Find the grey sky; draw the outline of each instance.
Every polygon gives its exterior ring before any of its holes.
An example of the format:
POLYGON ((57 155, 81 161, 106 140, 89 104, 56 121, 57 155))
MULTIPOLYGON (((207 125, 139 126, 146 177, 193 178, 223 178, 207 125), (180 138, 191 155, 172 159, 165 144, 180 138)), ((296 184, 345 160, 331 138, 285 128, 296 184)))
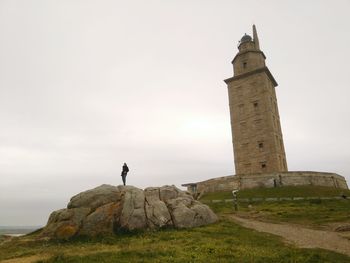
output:
POLYGON ((237 51, 237 42, 245 32, 250 34, 253 22, 257 25, 261 48, 267 57, 267 64, 278 83, 277 94, 289 170, 333 171, 344 176, 350 181, 349 63, 350 29, 350 1, 208 1, 202 0, 96 1, 27 1, 1 0, 0 8, 0 225, 30 225, 45 224, 50 212, 65 206, 71 196, 79 192, 105 183, 121 184, 120 172, 122 163, 127 162, 130 168, 128 183, 140 187, 155 186, 198 181, 234 173, 227 92, 223 79, 233 76, 231 61, 237 51))

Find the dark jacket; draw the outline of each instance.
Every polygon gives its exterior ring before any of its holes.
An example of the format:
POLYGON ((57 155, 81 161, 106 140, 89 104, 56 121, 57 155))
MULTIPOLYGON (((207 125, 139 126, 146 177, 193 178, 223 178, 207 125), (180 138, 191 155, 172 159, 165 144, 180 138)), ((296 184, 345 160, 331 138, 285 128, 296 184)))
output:
POLYGON ((121 176, 122 175, 127 175, 127 174, 129 171, 129 169, 127 165, 123 165, 122 170, 121 176))

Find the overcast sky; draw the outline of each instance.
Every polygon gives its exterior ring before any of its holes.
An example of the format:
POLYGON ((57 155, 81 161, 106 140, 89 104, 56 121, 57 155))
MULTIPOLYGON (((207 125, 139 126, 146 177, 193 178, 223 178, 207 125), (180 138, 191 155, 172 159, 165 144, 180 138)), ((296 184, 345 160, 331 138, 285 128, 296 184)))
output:
POLYGON ((121 184, 120 172, 122 163, 126 161, 131 169, 126 182, 138 187, 157 186, 200 181, 215 177, 234 174, 227 88, 223 80, 233 75, 231 61, 237 51, 237 41, 246 33, 251 34, 251 25, 256 23, 261 47, 267 57, 266 63, 279 85, 276 89, 289 170, 335 171, 350 180, 350 116, 349 98, 350 28, 350 1, 295 1, 171 0, 86 1, 65 0, 56 1, 0 0, 0 225, 44 225, 51 211, 65 207, 72 195, 102 184, 121 184))

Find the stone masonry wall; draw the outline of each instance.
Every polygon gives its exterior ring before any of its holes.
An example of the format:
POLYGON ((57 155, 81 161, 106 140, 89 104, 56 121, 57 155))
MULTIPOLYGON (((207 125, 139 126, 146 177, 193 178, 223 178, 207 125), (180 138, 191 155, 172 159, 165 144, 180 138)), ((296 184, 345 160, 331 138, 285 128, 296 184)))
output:
POLYGON ((268 187, 295 186, 310 185, 331 187, 344 189, 348 189, 346 181, 344 177, 334 173, 317 172, 307 171, 296 171, 292 172, 284 172, 260 174, 241 175, 241 176, 234 175, 215 178, 196 183, 184 185, 182 186, 187 186, 187 190, 192 193, 203 193, 223 191, 231 191, 235 189, 246 189, 264 187, 268 187))

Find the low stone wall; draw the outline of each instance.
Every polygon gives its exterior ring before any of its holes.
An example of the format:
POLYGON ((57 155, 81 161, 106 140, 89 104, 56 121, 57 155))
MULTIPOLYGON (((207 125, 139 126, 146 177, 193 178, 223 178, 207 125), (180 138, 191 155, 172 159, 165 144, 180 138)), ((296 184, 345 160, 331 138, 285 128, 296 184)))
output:
POLYGON ((183 184, 182 186, 186 186, 188 191, 192 193, 218 192, 223 191, 231 191, 235 189, 247 189, 263 187, 270 188, 284 186, 295 186, 310 185, 331 187, 344 189, 348 189, 346 181, 344 177, 334 173, 317 172, 307 171, 293 171, 289 172, 283 172, 263 174, 234 175, 215 178, 200 182, 187 184, 183 184))

